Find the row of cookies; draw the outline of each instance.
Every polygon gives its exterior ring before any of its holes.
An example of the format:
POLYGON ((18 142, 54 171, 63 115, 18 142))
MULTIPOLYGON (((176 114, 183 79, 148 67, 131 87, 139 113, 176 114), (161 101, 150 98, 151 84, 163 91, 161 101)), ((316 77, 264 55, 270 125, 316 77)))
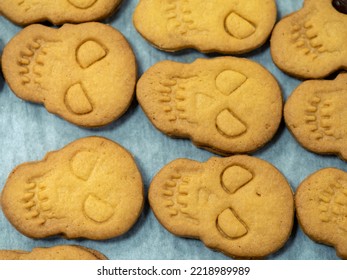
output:
MULTIPOLYGON (((277 8, 275 0, 251 0, 241 4, 237 1, 220 0, 206 3, 197 0, 193 1, 179 0, 140 0, 136 8, 133 18, 134 25, 141 35, 157 48, 167 51, 175 51, 187 48, 194 48, 202 52, 217 52, 227 54, 237 54, 249 52, 263 45, 272 32, 271 45, 271 53, 274 61, 279 68, 291 75, 304 78, 322 78, 339 69, 347 69, 345 40, 347 40, 346 25, 347 4, 345 0, 305 0, 302 9, 284 18, 276 25, 277 8), (210 11, 207 15, 205 11, 210 11)), ((22 26, 47 20, 55 24, 88 22, 101 20, 111 15, 120 4, 121 0, 59 0, 58 3, 47 0, 43 1, 23 0, 14 1, 10 0, 3 0, 0 4, 0 13, 7 17, 12 21, 22 26)))
MULTIPOLYGON (((291 188, 284 176, 272 164, 257 158, 244 155, 220 158, 214 157, 203 163, 187 159, 177 159, 162 168, 151 182, 148 195, 150 205, 159 222, 171 233, 180 236, 200 239, 207 247, 220 251, 229 256, 239 258, 262 258, 282 248, 290 237, 294 220, 294 200, 291 188)), ((74 141, 60 150, 48 153, 43 160, 19 165, 10 174, 1 194, 1 207, 9 222, 21 233, 32 238, 44 238, 58 235, 68 239, 79 238, 102 240, 120 236, 129 230, 140 216, 144 202, 144 193, 141 174, 131 154, 118 144, 108 139, 99 137, 87 137, 74 141)), ((298 220, 307 234, 315 240, 335 247, 339 256, 347 259, 347 244, 343 234, 347 229, 345 210, 347 202, 346 182, 347 174, 341 170, 329 168, 317 172, 302 182, 297 191, 295 202, 298 220)))
MULTIPOLYGON (((152 66, 141 76, 136 87, 137 98, 145 113, 156 128, 170 136, 189 138, 198 146, 220 154, 248 153, 256 150, 263 146, 273 138, 281 121, 283 104, 281 90, 275 78, 259 64, 246 59, 228 56, 211 59, 199 59, 189 65, 170 61, 162 61, 152 66)), ((2 57, 2 67, 5 79, 14 93, 21 98, 32 102, 43 103, 48 110, 77 125, 87 127, 96 127, 108 124, 121 116, 128 108, 132 100, 136 82, 136 61, 133 51, 122 34, 111 26, 94 22, 75 25, 65 25, 59 29, 54 29, 40 25, 32 25, 23 29, 5 46, 2 57), (91 38, 97 32, 102 35, 91 38)), ((346 130, 346 85, 347 75, 342 73, 333 81, 308 81, 299 86, 289 99, 285 108, 285 120, 289 129, 303 146, 317 153, 334 153, 347 160, 346 130)))

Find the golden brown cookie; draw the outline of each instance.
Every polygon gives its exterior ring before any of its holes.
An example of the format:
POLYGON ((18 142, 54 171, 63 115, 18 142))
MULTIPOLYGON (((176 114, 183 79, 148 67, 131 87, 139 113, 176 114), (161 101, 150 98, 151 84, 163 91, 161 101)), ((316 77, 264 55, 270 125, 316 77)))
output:
POLYGON ((321 78, 326 76, 339 69, 347 69, 347 1, 317 0, 305 0, 303 8, 300 10, 287 16, 277 23, 273 31, 271 41, 271 52, 273 60, 278 67, 285 72, 291 75, 302 78, 321 78))
POLYGON ((90 249, 85 247, 72 245, 61 245, 48 248, 34 248, 31 252, 15 250, 0 250, 0 260, 107 260, 106 256, 95 250, 90 249))
POLYGON ((297 218, 304 232, 312 239, 318 242, 335 247, 338 256, 347 260, 347 172, 334 168, 325 168, 314 173, 304 180, 297 189, 295 196, 295 204, 297 212, 297 218))
POLYGON ((136 28, 141 35, 152 44, 158 48, 168 51, 174 51, 189 48, 194 48, 202 52, 216 52, 232 54, 243 53, 248 52, 259 47, 264 44, 271 32, 276 20, 276 4, 274 0, 250 0, 246 1, 230 0, 222 0, 206 1, 194 0, 190 1, 184 0, 140 0, 133 17, 133 21, 136 28))
POLYGON ((136 79, 136 66, 135 57, 131 48, 121 33, 110 26, 100 23, 93 22, 76 25, 67 24, 59 29, 50 28, 42 25, 32 25, 25 28, 20 32, 5 46, 2 58, 2 67, 5 78, 13 92, 19 97, 25 100, 37 103, 43 103, 48 111, 58 115, 76 125, 88 127, 96 127, 106 125, 120 117, 128 108, 133 97, 136 79))
POLYGON ((334 80, 312 80, 304 82, 296 88, 285 104, 284 113, 285 122, 288 128, 300 144, 307 149, 316 153, 327 154, 336 154, 347 161, 347 73, 342 73, 334 80))
POLYGON ((122 0, 43 0, 0 0, 0 14, 2 14, 13 22, 20 25, 26 25, 39 22, 48 21, 52 22, 54 24, 59 25, 65 23, 78 23, 101 20, 111 15, 116 9, 122 0))
POLYGON ((137 98, 141 106, 153 125, 161 131, 171 136, 177 137, 190 138, 196 145, 221 154, 243 153, 253 151, 261 147, 273 137, 278 128, 282 115, 282 97, 280 89, 276 80, 267 70, 260 65, 247 59, 230 57, 221 57, 212 59, 198 59, 190 64, 186 64, 169 61, 163 61, 156 64, 147 70, 140 79, 137 85, 137 98))
POLYGON ((293 196, 290 186, 284 177, 274 166, 263 160, 244 155, 225 158, 211 158, 206 162, 202 163, 186 159, 178 159, 165 166, 154 178, 150 185, 149 192, 149 199, 150 205, 160 223, 169 231, 175 235, 200 239, 208 247, 220 251, 229 256, 240 258, 262 258, 280 249, 285 243, 289 237, 293 226, 294 206, 293 196))
POLYGON ((137 220, 142 210, 144 197, 142 180, 141 175, 131 154, 115 142, 102 137, 87 137, 75 141, 58 151, 48 153, 42 161, 25 163, 18 166, 11 173, 3 189, 1 197, 1 204, 4 214, 16 229, 25 235, 34 238, 43 238, 56 235, 61 235, 65 238, 75 238, 79 237, 98 240, 119 236, 129 230, 137 220))

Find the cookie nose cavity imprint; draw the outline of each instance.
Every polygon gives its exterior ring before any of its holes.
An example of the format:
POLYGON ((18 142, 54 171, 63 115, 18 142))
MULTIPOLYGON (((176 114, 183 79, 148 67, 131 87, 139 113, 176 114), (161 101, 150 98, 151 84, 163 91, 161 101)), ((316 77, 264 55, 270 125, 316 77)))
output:
POLYGON ((84 9, 90 8, 92 6, 98 1, 96 0, 68 0, 68 2, 72 5, 77 8, 84 9))
POLYGON ((216 125, 218 132, 224 136, 229 137, 235 137, 240 135, 246 132, 247 128, 245 124, 244 124, 235 116, 232 113, 228 108, 224 110, 216 116, 216 125))
POLYGON ((78 62, 80 66, 84 69, 89 67, 95 63, 103 59, 107 54, 107 50, 102 45, 97 42, 93 40, 90 40, 85 42, 77 48, 76 55, 77 62, 78 62))
POLYGON ((217 221, 217 227, 218 229, 224 237, 231 239, 236 239, 241 237, 247 234, 248 230, 245 224, 244 223, 236 214, 231 208, 227 208, 229 209, 226 209, 218 216, 217 221))
POLYGON ((86 92, 80 83, 79 83, 72 85, 67 91, 65 97, 65 104, 68 109, 73 113, 78 115, 82 115, 87 114, 93 111, 93 107, 90 101, 86 92))
POLYGON ((233 194, 234 193, 239 189, 244 186, 253 179, 253 174, 248 170, 242 167, 237 165, 234 165, 229 167, 224 170, 221 176, 221 183, 226 192, 233 194))
POLYGON ((82 180, 87 181, 95 167, 97 161, 97 157, 95 153, 87 151, 81 151, 83 152, 79 152, 73 156, 70 162, 72 173, 77 177, 82 180))
POLYGON ((347 15, 347 0, 333 0, 332 3, 332 4, 337 11, 339 12, 347 15))
POLYGON ((232 70, 228 70, 221 72, 216 78, 216 86, 219 91, 226 95, 230 95, 232 93, 242 85, 244 84, 247 79, 247 77, 240 73, 232 70))
POLYGON ((250 36, 254 33, 256 29, 254 25, 246 19, 239 15, 233 12, 231 12, 227 17, 225 21, 225 30, 232 36, 238 39, 245 39, 250 36))
POLYGON ((114 212, 114 210, 112 206, 108 203, 102 200, 96 196, 94 195, 89 195, 85 201, 83 207, 84 212, 87 217, 94 221, 98 223, 102 223, 107 221, 108 220, 113 216, 114 212))

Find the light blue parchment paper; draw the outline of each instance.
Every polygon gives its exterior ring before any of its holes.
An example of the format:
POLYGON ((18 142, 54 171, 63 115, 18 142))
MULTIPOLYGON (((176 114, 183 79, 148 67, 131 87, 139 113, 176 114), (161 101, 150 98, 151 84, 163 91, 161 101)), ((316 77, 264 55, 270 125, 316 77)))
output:
MULTIPOLYGON (((133 154, 143 175, 146 193, 151 179, 164 165, 177 158, 183 157, 204 162, 214 154, 197 148, 188 140, 172 139, 156 130, 151 124, 135 100, 126 114, 116 122, 104 128, 91 130, 77 127, 47 112, 43 106, 23 101, 15 96, 0 75, 0 189, 1 191, 11 170, 16 166, 24 162, 42 159, 48 151, 56 150, 81 137, 96 135, 107 137, 121 144, 133 154)), ((0 211, 0 249, 30 250, 34 247, 43 246, 52 246, 60 244, 77 244, 98 250, 112 259, 230 259, 223 254, 210 250, 197 240, 176 237, 164 229, 155 218, 146 200, 144 210, 136 225, 127 233, 120 237, 105 241, 75 240, 66 240, 58 237, 41 240, 36 240, 26 237, 15 230, 0 211)), ((270 143, 252 155, 270 161, 283 173, 295 191, 301 181, 310 174, 324 167, 336 167, 347 171, 346 163, 334 156, 323 156, 314 154, 302 148, 295 140, 282 123, 278 133, 270 143)), ((172 54, 155 49, 137 33, 132 23, 132 14, 139 0, 124 0, 116 14, 104 21, 120 30, 130 42, 137 57, 139 76, 156 62, 166 59, 182 62, 191 62, 199 57, 211 57, 217 54, 205 55, 192 50, 183 51, 172 54)), ((285 247, 275 254, 269 256, 268 259, 337 259, 333 248, 315 243, 306 236, 295 221, 293 232, 285 247)), ((261 63, 277 78, 282 88, 285 101, 300 81, 283 73, 273 64, 267 42, 263 47, 243 56, 261 63)), ((0 16, 0 53, 5 45, 21 28, 0 16)), ((278 10, 278 19, 302 7, 302 0, 277 0, 278 10)))

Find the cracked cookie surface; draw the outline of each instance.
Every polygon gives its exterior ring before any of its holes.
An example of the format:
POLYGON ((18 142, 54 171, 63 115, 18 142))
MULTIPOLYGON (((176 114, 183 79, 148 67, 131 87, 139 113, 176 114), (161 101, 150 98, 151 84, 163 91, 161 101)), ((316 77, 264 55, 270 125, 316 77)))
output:
POLYGON ((270 164, 262 160, 248 156, 235 156, 226 158, 211 158, 207 162, 201 163, 186 159, 177 159, 162 168, 152 180, 149 190, 149 200, 151 208, 159 221, 167 230, 175 235, 200 239, 206 246, 237 258, 262 258, 280 249, 288 239, 293 225, 294 207, 293 194, 289 185, 281 173, 270 164))
POLYGON ((228 57, 221 57, 213 59, 198 59, 190 64, 186 64, 169 61, 163 61, 156 64, 147 70, 140 79, 137 85, 137 99, 147 116, 156 128, 171 136, 189 138, 198 146, 212 150, 217 153, 226 154, 251 152, 259 148, 269 141, 277 131, 282 115, 282 98, 280 89, 274 77, 264 68, 260 65, 247 59, 228 57))
POLYGON ((136 63, 134 54, 129 44, 120 32, 110 26, 100 23, 93 22, 76 25, 67 24, 58 29, 51 28, 37 24, 26 27, 20 32, 5 46, 2 58, 2 67, 5 78, 11 89, 19 98, 36 103, 42 103, 48 111, 55 114, 76 125, 87 127, 97 127, 106 125, 119 118, 128 108, 133 97, 136 79, 136 63))
POLYGON ((284 109, 284 118, 287 126, 297 140, 302 146, 315 153, 328 154, 335 154, 339 156, 344 160, 347 160, 347 73, 342 73, 334 80, 312 80, 304 82, 296 88, 286 102, 284 109))
POLYGON ((264 44, 271 32, 276 20, 276 3, 272 0, 253 0, 245 2, 238 0, 216 0, 212 1, 186 0, 141 0, 135 10, 133 20, 135 26, 139 33, 151 43, 160 49, 170 51, 174 51, 186 48, 194 48, 202 52, 216 52, 233 54, 248 52, 264 44))
POLYGON ((342 170, 334 168, 326 168, 318 171, 307 177, 298 187, 295 196, 295 203, 299 222, 304 232, 312 239, 320 243, 335 247, 338 256, 347 260, 347 173, 342 170))
POLYGON ((280 69, 289 74, 301 78, 323 78, 340 69, 347 69, 347 14, 340 11, 334 7, 331 0, 305 0, 304 5, 302 9, 283 18, 274 28, 271 39, 271 54, 275 63, 280 69))
POLYGON ((78 23, 101 20, 111 15, 117 8, 122 0, 41 0, 0 0, 0 13, 2 14, 13 22, 19 25, 27 25, 40 22, 49 21, 56 25, 60 25, 66 23, 78 23))
POLYGON ((105 138, 97 137, 87 137, 74 141, 58 151, 48 153, 42 161, 25 163, 16 167, 9 176, 1 195, 1 204, 4 214, 16 229, 25 235, 34 238, 43 238, 56 235, 61 235, 67 238, 73 238, 106 239, 118 236, 129 230, 136 221, 141 212, 143 204, 143 188, 141 175, 132 156, 123 148, 114 142, 105 138))

